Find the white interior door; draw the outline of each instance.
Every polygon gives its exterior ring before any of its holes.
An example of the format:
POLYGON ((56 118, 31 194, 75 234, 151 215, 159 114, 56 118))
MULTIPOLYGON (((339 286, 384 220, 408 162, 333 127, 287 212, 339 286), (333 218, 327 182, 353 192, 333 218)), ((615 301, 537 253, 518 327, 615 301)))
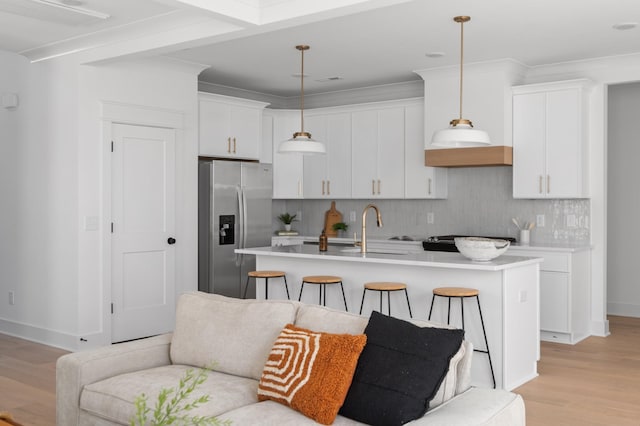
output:
POLYGON ((173 329, 175 316, 175 130, 138 126, 113 124, 112 179, 112 342, 129 340, 167 332, 173 329))

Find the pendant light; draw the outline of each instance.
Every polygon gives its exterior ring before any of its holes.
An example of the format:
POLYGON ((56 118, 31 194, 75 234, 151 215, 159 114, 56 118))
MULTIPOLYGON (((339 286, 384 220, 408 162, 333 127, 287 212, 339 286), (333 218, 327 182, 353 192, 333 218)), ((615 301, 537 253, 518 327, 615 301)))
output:
POLYGON ((456 16, 453 20, 460 24, 460 30, 461 34, 460 43, 460 81, 459 118, 451 120, 449 128, 434 132, 431 142, 431 146, 452 147, 469 147, 486 145, 490 145, 491 143, 487 132, 473 128, 472 121, 463 118, 462 114, 463 96, 463 84, 464 34, 463 29, 464 23, 470 21, 470 16, 456 16))
POLYGON ((283 153, 323 154, 326 154, 326 149, 323 143, 313 140, 310 133, 304 131, 304 51, 308 50, 310 47, 306 45, 299 45, 295 48, 301 52, 301 89, 300 102, 301 128, 300 132, 295 132, 292 138, 280 143, 278 152, 283 153))

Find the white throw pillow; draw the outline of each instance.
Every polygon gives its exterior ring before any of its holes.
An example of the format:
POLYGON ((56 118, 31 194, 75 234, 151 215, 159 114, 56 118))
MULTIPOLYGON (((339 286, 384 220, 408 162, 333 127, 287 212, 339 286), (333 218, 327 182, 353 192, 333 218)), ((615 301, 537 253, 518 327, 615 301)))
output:
POLYGON ((213 366, 213 370, 235 375, 259 380, 266 361, 275 340, 285 325, 294 322, 298 304, 288 301, 269 301, 243 300, 199 292, 182 294, 178 302, 176 316, 176 325, 171 344, 170 353, 172 363, 190 365, 198 367, 209 367, 213 366))

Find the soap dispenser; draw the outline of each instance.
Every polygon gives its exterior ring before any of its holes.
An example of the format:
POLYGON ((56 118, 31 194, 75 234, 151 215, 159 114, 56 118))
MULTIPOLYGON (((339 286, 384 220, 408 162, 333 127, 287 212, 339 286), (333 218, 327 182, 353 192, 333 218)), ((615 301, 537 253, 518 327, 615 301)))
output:
POLYGON ((319 251, 327 251, 328 245, 328 238, 326 234, 324 229, 323 229, 319 238, 319 251))

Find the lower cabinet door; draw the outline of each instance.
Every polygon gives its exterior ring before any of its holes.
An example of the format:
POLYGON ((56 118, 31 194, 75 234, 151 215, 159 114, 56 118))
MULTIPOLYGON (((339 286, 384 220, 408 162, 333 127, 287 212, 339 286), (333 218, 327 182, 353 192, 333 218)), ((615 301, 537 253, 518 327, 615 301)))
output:
POLYGON ((569 287, 569 273, 558 272, 540 271, 540 326, 541 330, 567 333, 571 331, 569 322, 570 314, 570 305, 569 298, 570 294, 569 287))

